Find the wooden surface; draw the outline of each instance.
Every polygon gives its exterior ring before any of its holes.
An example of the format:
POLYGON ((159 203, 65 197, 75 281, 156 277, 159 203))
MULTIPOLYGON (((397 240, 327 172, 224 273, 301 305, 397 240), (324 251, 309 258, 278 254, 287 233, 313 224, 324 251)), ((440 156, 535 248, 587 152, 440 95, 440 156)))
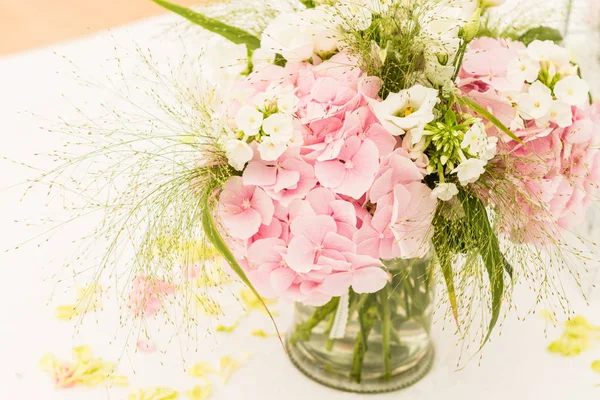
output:
MULTIPOLYGON (((163 9, 149 0, 0 0, 0 55, 14 53, 19 51, 46 45, 51 43, 81 36, 107 28, 113 27, 146 17, 165 12, 163 9)), ((190 6, 203 0, 175 0, 178 4, 190 6)))

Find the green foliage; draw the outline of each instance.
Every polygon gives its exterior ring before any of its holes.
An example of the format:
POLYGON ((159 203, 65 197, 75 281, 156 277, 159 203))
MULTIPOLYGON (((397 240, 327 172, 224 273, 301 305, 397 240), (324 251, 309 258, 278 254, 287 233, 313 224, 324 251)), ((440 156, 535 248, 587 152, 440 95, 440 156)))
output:
POLYGON ((536 40, 550 40, 558 44, 563 41, 563 37, 560 31, 554 28, 542 26, 539 26, 528 30, 523 34, 518 39, 526 45, 527 45, 536 40))
POLYGON ((200 26, 207 30, 217 34, 236 44, 245 44, 247 47, 250 53, 260 47, 260 39, 253 35, 241 29, 224 23, 218 20, 211 18, 187 8, 178 5, 165 0, 151 0, 159 5, 169 10, 178 14, 191 22, 200 26))
POLYGON ((391 92, 397 92, 410 87, 419 82, 423 78, 422 73, 425 61, 424 52, 425 45, 418 20, 418 16, 414 5, 401 6, 397 5, 394 11, 387 16, 374 16, 371 26, 362 32, 353 32, 345 39, 349 46, 350 51, 356 53, 361 61, 360 67, 369 75, 381 77, 382 83, 381 95, 384 99, 391 92))
POLYGON ((316 4, 314 0, 298 0, 308 8, 312 8, 316 7, 316 4))
POLYGON ((470 240, 481 257, 486 269, 489 280, 491 296, 491 315, 487 332, 483 344, 487 342, 499 318, 504 291, 504 265, 505 259, 500 249, 499 243, 495 233, 490 223, 486 209, 484 205, 480 199, 474 195, 463 190, 459 192, 458 198, 463 208, 465 215, 465 223, 469 228, 470 240))
POLYGON ((261 303, 272 321, 278 336, 281 341, 281 335, 274 319, 266 304, 258 292, 252 284, 223 239, 218 229, 212 216, 212 210, 209 204, 206 204, 202 212, 202 222, 203 230, 208 239, 221 254, 241 280, 252 292, 261 303))
POLYGON ((481 117, 485 118, 493 124, 504 133, 517 142, 522 144, 522 141, 496 117, 486 109, 474 101, 469 98, 465 96, 457 96, 458 103, 463 105, 480 115, 481 117))

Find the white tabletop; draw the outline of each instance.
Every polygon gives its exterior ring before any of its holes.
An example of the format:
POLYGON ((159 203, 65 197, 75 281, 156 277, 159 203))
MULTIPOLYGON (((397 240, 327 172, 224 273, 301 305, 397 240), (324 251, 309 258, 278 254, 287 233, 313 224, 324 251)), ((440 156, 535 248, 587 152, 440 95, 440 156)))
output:
MULTIPOLYGON (((333 400, 359 397, 323 387, 305 378, 287 359, 276 338, 263 339, 249 335, 250 329, 272 330, 268 319, 258 312, 245 320, 235 332, 206 338, 200 332, 196 338, 173 337, 175 329, 171 323, 159 330, 160 320, 150 321, 158 347, 164 351, 152 354, 136 353, 124 344, 138 333, 120 325, 116 295, 106 297, 103 311, 89 314, 82 323, 61 322, 54 317, 54 307, 74 299, 73 282, 62 265, 78 249, 70 242, 89 229, 89 220, 73 224, 56 234, 47 245, 37 247, 40 241, 33 240, 16 251, 0 252, 0 265, 3 270, 0 291, 0 399, 125 399, 132 387, 165 386, 182 391, 190 389, 198 380, 187 375, 183 366, 202 360, 216 361, 223 354, 239 356, 246 352, 254 356, 224 385, 215 385, 213 399, 324 399, 333 400), (89 344, 95 353, 107 360, 119 360, 119 372, 129 377, 131 388, 55 389, 50 380, 38 367, 38 361, 48 351, 68 360, 72 346, 89 344), (61 278, 67 278, 64 283, 56 283, 61 278)), ((32 154, 47 152, 61 145, 60 135, 48 132, 39 125, 50 125, 60 117, 70 122, 79 119, 74 106, 84 107, 91 119, 104 113, 97 104, 113 99, 108 91, 82 89, 71 73, 74 68, 61 57, 70 58, 82 75, 104 82, 105 75, 114 76, 116 70, 116 52, 121 55, 121 67, 128 83, 148 88, 152 83, 135 78, 141 60, 133 55, 134 42, 160 59, 179 60, 185 44, 187 53, 198 54, 201 40, 197 38, 180 39, 168 28, 175 18, 168 16, 145 21, 107 33, 102 33, 76 41, 0 59, 0 155, 47 169, 52 162, 32 154)), ((434 339, 437 351, 434 368, 424 380, 401 392, 377 396, 381 399, 477 399, 496 400, 517 399, 578 400, 595 399, 600 396, 600 376, 590 368, 591 361, 600 358, 600 347, 572 359, 549 354, 545 347, 562 332, 538 316, 530 316, 523 322, 518 320, 516 312, 511 312, 485 349, 481 360, 476 358, 457 371, 460 351, 451 325, 434 324, 434 339)), ((47 188, 37 185, 21 202, 23 186, 0 192, 0 249, 9 248, 48 229, 35 223, 44 216, 65 217, 56 201, 46 208, 47 188)), ((0 159, 0 188, 9 187, 36 176, 36 172, 0 159)), ((600 295, 591 293, 589 308, 579 296, 573 295, 573 308, 600 325, 600 295)), ((291 305, 280 305, 278 319, 283 328, 290 322, 291 305)), ((523 315, 531 304, 525 299, 520 310, 523 315)), ((516 299, 528 298, 517 290, 516 299)), ((114 85, 124 85, 118 78, 114 85)))

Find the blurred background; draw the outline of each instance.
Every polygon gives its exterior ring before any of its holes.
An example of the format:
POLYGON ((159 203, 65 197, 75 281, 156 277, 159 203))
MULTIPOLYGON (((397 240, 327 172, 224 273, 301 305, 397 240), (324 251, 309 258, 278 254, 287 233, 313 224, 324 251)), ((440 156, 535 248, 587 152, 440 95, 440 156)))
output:
MULTIPOLYGON (((8 33, 0 35, 0 55, 5 55, 96 32, 108 28, 114 27, 143 18, 166 12, 150 0, 0 0, 0 31, 8 33)), ((200 3, 204 0, 177 0, 178 4, 187 6, 200 3)))

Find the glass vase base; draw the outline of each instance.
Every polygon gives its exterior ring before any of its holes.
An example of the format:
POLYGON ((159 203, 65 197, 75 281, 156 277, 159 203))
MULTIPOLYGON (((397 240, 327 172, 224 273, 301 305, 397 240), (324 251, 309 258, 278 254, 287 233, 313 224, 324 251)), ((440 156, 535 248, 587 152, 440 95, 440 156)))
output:
POLYGON ((413 385, 426 376, 431 369, 433 363, 435 351, 431 343, 420 359, 410 367, 392 375, 391 379, 387 380, 383 378, 368 379, 362 379, 360 383, 353 380, 348 376, 343 375, 327 370, 308 352, 298 343, 292 345, 288 342, 286 346, 289 358, 294 366, 309 378, 325 386, 342 391, 354 393, 371 394, 391 392, 400 390, 413 385))

